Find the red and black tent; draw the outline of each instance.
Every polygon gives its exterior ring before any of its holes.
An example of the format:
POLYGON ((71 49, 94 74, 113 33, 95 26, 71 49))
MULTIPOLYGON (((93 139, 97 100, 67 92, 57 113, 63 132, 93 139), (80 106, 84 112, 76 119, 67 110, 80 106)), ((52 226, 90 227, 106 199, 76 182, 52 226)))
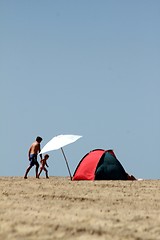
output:
POLYGON ((127 180, 127 174, 119 161, 116 157, 113 151, 114 150, 112 150, 95 149, 86 154, 81 160, 78 165, 73 176, 72 180, 127 180))

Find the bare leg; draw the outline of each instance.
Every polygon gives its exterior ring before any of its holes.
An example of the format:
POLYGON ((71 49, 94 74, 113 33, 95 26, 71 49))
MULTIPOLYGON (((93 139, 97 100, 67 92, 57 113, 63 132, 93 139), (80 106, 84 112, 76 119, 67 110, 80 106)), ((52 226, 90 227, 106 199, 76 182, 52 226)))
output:
POLYGON ((39 168, 39 164, 37 162, 36 167, 36 178, 39 178, 38 170, 39 168))
POLYGON ((48 171, 46 171, 46 178, 50 178, 48 176, 48 171))
POLYGON ((40 169, 40 173, 39 171, 38 177, 38 179, 43 169, 41 167, 40 169))
POLYGON ((27 175, 32 167, 33 166, 29 166, 26 171, 24 178, 27 179, 27 175))
POLYGON ((46 174, 46 178, 50 178, 48 176, 48 170, 45 168, 44 170, 46 174))

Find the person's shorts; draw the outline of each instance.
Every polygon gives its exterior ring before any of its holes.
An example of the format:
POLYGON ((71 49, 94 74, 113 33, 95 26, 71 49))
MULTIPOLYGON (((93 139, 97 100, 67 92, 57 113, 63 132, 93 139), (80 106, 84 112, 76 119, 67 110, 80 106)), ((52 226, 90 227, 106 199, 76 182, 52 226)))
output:
POLYGON ((37 155, 35 154, 31 154, 29 159, 30 161, 30 166, 33 167, 34 165, 39 166, 39 164, 37 160, 37 155))

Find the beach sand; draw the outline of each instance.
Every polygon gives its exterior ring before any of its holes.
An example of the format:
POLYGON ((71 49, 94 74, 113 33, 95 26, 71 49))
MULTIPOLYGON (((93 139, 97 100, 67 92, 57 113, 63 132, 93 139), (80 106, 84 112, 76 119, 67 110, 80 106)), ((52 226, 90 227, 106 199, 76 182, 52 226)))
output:
POLYGON ((139 240, 160 240, 160 180, 124 181, 72 181, 67 177, 51 177, 47 180, 42 176, 39 180, 34 177, 28 177, 28 179, 23 179, 23 177, 0 177, 0 239, 7 240, 55 240, 59 239, 90 240, 130 240, 134 239, 139 240))

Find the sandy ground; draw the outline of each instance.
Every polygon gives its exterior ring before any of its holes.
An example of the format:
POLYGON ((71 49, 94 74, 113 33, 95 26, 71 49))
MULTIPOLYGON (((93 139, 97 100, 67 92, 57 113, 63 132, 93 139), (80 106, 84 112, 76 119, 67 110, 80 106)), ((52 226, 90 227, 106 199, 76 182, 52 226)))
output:
POLYGON ((97 240, 97 239, 104 240, 129 240, 133 239, 140 240, 160 240, 160 180, 126 181, 72 181, 68 178, 62 177, 51 177, 46 180, 43 176, 39 179, 31 177, 25 180, 21 177, 0 177, 0 239, 7 240, 42 240, 59 239, 90 240, 88 239, 97 240))

